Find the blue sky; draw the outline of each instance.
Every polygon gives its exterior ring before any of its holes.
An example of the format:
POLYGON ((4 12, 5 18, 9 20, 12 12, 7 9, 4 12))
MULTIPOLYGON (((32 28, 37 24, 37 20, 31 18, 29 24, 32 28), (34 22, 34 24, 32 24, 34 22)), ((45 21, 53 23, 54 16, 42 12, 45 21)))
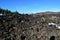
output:
POLYGON ((60 11, 60 0, 0 0, 0 8, 7 9, 13 11, 17 11, 21 13, 33 13, 37 12, 50 11, 60 11))

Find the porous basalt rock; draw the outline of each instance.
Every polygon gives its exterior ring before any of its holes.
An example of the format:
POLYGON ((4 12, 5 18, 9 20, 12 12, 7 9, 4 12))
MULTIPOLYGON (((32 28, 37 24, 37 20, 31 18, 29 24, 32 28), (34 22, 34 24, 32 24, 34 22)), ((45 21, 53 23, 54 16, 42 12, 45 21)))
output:
POLYGON ((48 23, 53 22, 57 24, 60 24, 60 16, 57 17, 56 15, 48 14, 47 15, 44 14, 44 15, 34 15, 33 13, 32 15, 25 15, 25 14, 21 14, 21 15, 3 15, 3 16, 0 16, 0 40, 50 40, 51 38, 50 37, 54 36, 55 37, 55 40, 60 40, 60 29, 57 29, 55 26, 49 26, 48 23), (55 19, 52 19, 52 16, 56 16, 56 18, 55 19), (55 20, 56 19, 56 20, 55 20))

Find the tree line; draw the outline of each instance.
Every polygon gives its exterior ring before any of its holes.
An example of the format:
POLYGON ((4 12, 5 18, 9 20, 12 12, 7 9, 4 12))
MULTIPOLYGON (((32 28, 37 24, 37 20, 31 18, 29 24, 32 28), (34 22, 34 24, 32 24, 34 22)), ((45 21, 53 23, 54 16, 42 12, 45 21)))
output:
POLYGON ((5 15, 10 14, 20 14, 20 13, 16 11, 14 12, 9 11, 11 10, 5 9, 7 10, 0 8, 0 14, 7 14, 5 15))

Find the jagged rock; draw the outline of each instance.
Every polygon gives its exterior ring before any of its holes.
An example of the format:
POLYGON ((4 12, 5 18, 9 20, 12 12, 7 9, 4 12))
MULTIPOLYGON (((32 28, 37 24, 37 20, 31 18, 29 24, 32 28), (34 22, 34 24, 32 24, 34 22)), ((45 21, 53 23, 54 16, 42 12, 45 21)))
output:
POLYGON ((60 18, 60 16, 57 17, 56 15, 56 20, 55 19, 52 20, 52 17, 51 16, 53 16, 52 14, 49 14, 47 16, 46 15, 43 16, 43 14, 42 15, 34 15, 33 13, 32 15, 24 15, 24 14, 21 14, 21 15, 4 15, 4 16, 0 16, 0 40, 51 40, 53 38, 53 35, 55 38, 53 40, 56 39, 56 40, 60 40, 60 29, 59 30, 55 26, 49 26, 48 23, 53 22, 57 24, 60 24, 60 19, 59 18, 60 18), (47 17, 47 16, 49 16, 47 17), (45 17, 46 16, 46 17, 45 17), (59 20, 58 19, 59 19, 59 20), (58 21, 58 22, 57 21, 58 21))

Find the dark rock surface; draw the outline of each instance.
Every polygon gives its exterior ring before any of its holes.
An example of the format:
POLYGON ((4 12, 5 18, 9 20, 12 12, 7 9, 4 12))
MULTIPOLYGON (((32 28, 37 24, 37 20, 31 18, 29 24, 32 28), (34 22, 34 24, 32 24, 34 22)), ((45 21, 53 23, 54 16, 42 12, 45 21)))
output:
POLYGON ((0 16, 0 40, 50 40, 51 35, 52 36, 56 36, 55 37, 56 40, 60 40, 60 29, 58 29, 54 26, 49 26, 48 23, 52 22, 58 24, 60 24, 60 15, 58 14, 49 14, 35 15, 37 14, 33 15, 35 14, 30 15, 24 14, 20 14, 22 15, 4 15, 0 16))

